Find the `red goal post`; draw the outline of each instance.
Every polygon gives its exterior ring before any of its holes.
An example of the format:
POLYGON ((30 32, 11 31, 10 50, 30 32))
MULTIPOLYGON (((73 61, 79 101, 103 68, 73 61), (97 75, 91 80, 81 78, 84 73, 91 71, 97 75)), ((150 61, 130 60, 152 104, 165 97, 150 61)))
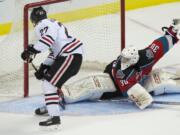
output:
MULTIPOLYGON (((24 40, 24 48, 25 50, 28 46, 29 42, 29 27, 28 29, 29 25, 29 9, 31 9, 35 7, 47 5, 63 2, 71 1, 73 0, 45 0, 43 1, 35 2, 26 4, 24 7, 23 20, 23 30, 24 34, 23 32, 24 40)), ((125 47, 125 0, 120 0, 120 36, 121 34, 120 38, 120 42, 119 44, 121 49, 125 47)), ((24 97, 30 96, 29 95, 29 67, 28 63, 24 63, 24 97)))

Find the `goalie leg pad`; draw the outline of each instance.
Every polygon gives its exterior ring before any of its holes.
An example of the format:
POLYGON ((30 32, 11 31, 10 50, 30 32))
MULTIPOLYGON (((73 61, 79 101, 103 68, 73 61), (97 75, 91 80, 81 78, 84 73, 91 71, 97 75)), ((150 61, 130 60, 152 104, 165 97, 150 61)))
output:
POLYGON ((139 84, 135 84, 134 86, 129 89, 127 93, 129 97, 140 109, 144 109, 150 105, 151 105, 151 104, 153 100, 151 95, 139 84))
POLYGON ((171 84, 167 83, 166 84, 162 84, 158 87, 155 89, 154 88, 153 95, 171 94, 180 94, 180 86, 173 84, 169 83, 171 84))
POLYGON ((97 74, 91 75, 87 77, 81 79, 67 85, 64 85, 62 89, 62 90, 64 94, 64 98, 66 103, 71 103, 86 100, 95 100, 100 98, 104 92, 111 92, 116 91, 116 89, 113 82, 112 81, 109 75, 104 73, 100 73, 102 74, 97 74))
POLYGON ((165 70, 157 69, 153 71, 152 72, 146 81, 143 85, 143 86, 148 92, 152 92, 155 95, 159 95, 169 93, 180 93, 180 85, 178 85, 179 83, 177 79, 176 79, 178 76, 176 72, 174 74, 174 70, 173 72, 169 72, 164 69, 165 70))

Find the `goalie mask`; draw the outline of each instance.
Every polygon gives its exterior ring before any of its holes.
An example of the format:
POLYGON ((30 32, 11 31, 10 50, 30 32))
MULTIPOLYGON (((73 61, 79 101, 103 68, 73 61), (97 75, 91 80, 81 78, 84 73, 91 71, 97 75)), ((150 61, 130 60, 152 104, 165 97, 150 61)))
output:
POLYGON ((139 58, 138 50, 134 47, 127 47, 129 48, 124 48, 121 53, 121 70, 123 70, 131 66, 132 65, 136 64, 138 62, 139 58))
POLYGON ((47 18, 47 14, 45 10, 41 7, 36 7, 38 8, 34 8, 31 13, 30 18, 30 19, 34 26, 40 21, 47 18))

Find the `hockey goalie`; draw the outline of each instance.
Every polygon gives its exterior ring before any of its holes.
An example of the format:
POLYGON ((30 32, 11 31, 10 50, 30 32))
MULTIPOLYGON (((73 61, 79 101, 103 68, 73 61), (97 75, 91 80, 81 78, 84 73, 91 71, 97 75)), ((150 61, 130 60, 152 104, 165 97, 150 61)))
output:
MULTIPOLYGON (((126 97, 132 100, 140 109, 144 109, 152 103, 153 99, 152 95, 155 94, 155 95, 167 93, 171 93, 180 92, 178 80, 178 73, 171 73, 165 70, 161 69, 152 70, 153 66, 174 46, 176 45, 180 37, 180 19, 174 19, 173 24, 169 27, 163 27, 163 31, 166 33, 163 36, 155 40, 149 45, 145 48, 141 50, 138 50, 134 47, 128 47, 123 49, 120 55, 116 60, 114 60, 109 64, 105 67, 104 73, 91 75, 86 77, 67 85, 64 85, 61 89, 64 96, 64 101, 67 103, 72 103, 85 100, 110 99, 117 97, 126 97)), ((44 108, 38 108, 35 113, 39 115, 44 114, 47 110, 44 108)))
MULTIPOLYGON (((124 97, 123 95, 114 84, 108 73, 96 73, 92 75, 91 75, 63 86, 62 91, 64 95, 64 99, 66 103, 73 103, 88 100, 104 100, 124 97)), ((140 84, 150 95, 158 95, 174 93, 180 93, 180 82, 179 73, 180 69, 176 68, 174 69, 177 70, 172 72, 165 68, 161 69, 156 69, 154 70, 147 76, 145 78, 140 84)))

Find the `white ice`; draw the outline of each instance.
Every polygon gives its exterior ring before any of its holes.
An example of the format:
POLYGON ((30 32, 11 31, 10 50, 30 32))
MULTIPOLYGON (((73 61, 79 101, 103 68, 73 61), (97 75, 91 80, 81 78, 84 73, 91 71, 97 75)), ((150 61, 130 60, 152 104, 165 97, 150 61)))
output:
MULTIPOLYGON (((43 119, 46 119, 46 117, 38 117, 31 114, 19 114, 7 112, 0 112, 0 135, 41 135, 39 134, 47 135, 45 134, 52 135, 89 135, 96 134, 111 135, 109 134, 116 135, 157 135, 161 134, 166 135, 180 135, 180 127, 179 129, 180 121, 180 106, 171 106, 166 109, 149 111, 143 111, 134 113, 110 115, 92 116, 61 116, 62 124, 62 129, 59 131, 43 131, 39 129, 38 122, 43 119)), ((169 26, 173 18, 180 18, 180 3, 173 3, 171 4, 166 4, 158 6, 136 10, 130 11, 127 14, 127 31, 126 38, 127 44, 132 44, 137 46, 140 48, 149 44, 156 38, 160 35, 160 31, 162 26, 169 26)), ((166 57, 161 60, 157 66, 166 66, 166 64, 175 64, 179 62, 178 59, 180 56, 178 53, 180 52, 180 47, 177 45, 171 52, 166 55, 166 57)), ((39 82, 36 88, 34 84, 34 90, 40 89, 39 82)), ((6 97, 1 97, 0 101, 6 100, 6 97)), ((37 83, 37 81, 33 81, 33 83, 37 83)), ((32 91, 32 93, 36 93, 36 91, 32 91)))
POLYGON ((160 110, 156 111, 146 112, 141 112, 130 114, 113 115, 97 116, 65 116, 61 117, 62 119, 62 129, 59 131, 42 131, 38 126, 38 121, 44 119, 44 117, 38 117, 31 115, 18 114, 18 115, 7 113, 0 113, 1 122, 0 133, 3 135, 57 135, 61 134, 62 135, 90 135, 94 134, 94 135, 98 134, 109 135, 117 135, 121 134, 126 135, 161 135, 159 134, 168 135, 179 135, 180 133, 179 127, 180 123, 180 115, 179 111, 167 110, 160 110))

